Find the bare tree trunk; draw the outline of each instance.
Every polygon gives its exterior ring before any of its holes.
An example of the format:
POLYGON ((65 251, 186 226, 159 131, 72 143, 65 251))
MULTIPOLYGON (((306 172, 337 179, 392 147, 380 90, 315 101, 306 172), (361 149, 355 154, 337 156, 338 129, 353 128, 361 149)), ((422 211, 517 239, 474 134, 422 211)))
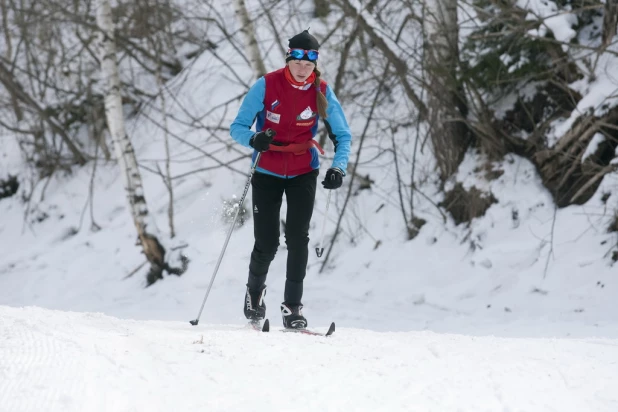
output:
MULTIPOLYGON (((93 108, 88 110, 86 118, 88 122, 87 126, 89 135, 92 141, 95 142, 96 148, 100 147, 103 152, 105 160, 108 161, 112 158, 111 153, 106 141, 105 124, 105 116, 99 111, 93 108)), ((88 101, 93 102, 95 98, 92 93, 92 86, 90 83, 86 89, 86 97, 88 101)))
POLYGON ((168 222, 170 230, 170 237, 175 238, 174 211, 174 195, 172 178, 171 173, 171 161, 169 139, 168 117, 165 92, 164 87, 164 82, 162 76, 162 68, 160 56, 163 51, 163 43, 159 37, 157 37, 157 44, 158 50, 157 54, 158 58, 158 63, 157 82, 159 94, 159 98, 161 99, 161 104, 163 127, 165 151, 166 156, 165 165, 165 174, 163 179, 169 194, 168 215, 168 222))
MULTIPOLYGON (((0 0, 0 13, 2 13, 2 25, 4 33, 5 39, 6 49, 5 58, 7 62, 13 61, 13 57, 12 38, 10 31, 9 22, 9 8, 7 7, 6 0, 0 0)), ((9 93, 11 94, 10 98, 16 118, 17 122, 21 122, 23 119, 23 113, 19 105, 17 97, 13 93, 9 93)))
POLYGON ((467 114, 467 109, 464 94, 458 83, 456 72, 459 52, 458 45, 457 0, 436 0, 425 3, 424 25, 426 54, 425 62, 428 81, 428 92, 430 132, 434 153, 440 173, 440 177, 443 182, 455 173, 465 154, 471 142, 471 134, 463 121, 467 114))
POLYGON ((603 27, 602 36, 602 42, 603 48, 607 47, 615 36, 617 32, 618 20, 618 0, 605 0, 604 11, 603 27))
POLYGON ((258 78, 266 74, 266 69, 260 52, 258 43, 255 34, 255 29, 245 4, 244 0, 235 0, 236 12, 240 21, 240 26, 245 42, 246 50, 249 50, 250 62, 257 78, 258 78))
POLYGON ((108 126, 124 179, 126 186, 126 192, 130 206, 133 219, 144 253, 151 266, 150 272, 148 276, 148 283, 151 284, 162 277, 162 272, 165 266, 165 251, 155 234, 156 229, 154 223, 150 219, 141 176, 132 144, 125 130, 124 117, 122 112, 121 87, 116 58, 116 50, 114 38, 114 28, 109 0, 98 0, 98 7, 96 15, 97 23, 101 31, 100 40, 100 56, 105 89, 105 109, 108 126))

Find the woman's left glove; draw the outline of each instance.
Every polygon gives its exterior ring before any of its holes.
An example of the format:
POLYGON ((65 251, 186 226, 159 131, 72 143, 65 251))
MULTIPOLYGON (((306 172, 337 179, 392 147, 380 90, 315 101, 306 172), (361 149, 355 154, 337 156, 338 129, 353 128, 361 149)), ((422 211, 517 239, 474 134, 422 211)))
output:
POLYGON ((342 186, 343 178, 343 172, 338 168, 329 168, 326 173, 324 180, 322 182, 324 189, 337 189, 342 186))

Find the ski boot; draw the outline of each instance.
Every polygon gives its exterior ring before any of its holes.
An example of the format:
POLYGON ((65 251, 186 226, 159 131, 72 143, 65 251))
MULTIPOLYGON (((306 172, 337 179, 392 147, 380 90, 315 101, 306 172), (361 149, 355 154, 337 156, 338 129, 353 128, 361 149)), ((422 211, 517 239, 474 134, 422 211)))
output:
POLYGON ((244 313, 246 318, 252 321, 257 321, 265 319, 266 306, 264 300, 266 292, 266 286, 256 293, 251 291, 249 287, 247 287, 245 298, 244 307, 244 313))
POLYGON ((307 322, 306 318, 302 314, 302 304, 294 305, 290 305, 283 302, 281 305, 281 312, 283 320, 283 324, 286 329, 305 329, 307 326, 307 322))

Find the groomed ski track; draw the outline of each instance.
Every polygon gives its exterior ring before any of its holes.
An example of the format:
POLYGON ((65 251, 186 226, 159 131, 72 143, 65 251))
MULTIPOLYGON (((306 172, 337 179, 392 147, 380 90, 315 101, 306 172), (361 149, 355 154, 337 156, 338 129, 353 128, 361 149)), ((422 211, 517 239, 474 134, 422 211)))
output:
POLYGON ((99 314, 54 311, 32 307, 18 308, 0 306, 0 410, 9 412, 36 411, 284 411, 618 411, 618 340, 598 338, 568 339, 510 338, 448 334, 425 331, 414 332, 380 333, 337 325, 337 333, 328 338, 296 334, 275 333, 280 327, 271 321, 271 333, 256 333, 244 325, 190 325, 188 321, 169 322, 124 320, 99 314))

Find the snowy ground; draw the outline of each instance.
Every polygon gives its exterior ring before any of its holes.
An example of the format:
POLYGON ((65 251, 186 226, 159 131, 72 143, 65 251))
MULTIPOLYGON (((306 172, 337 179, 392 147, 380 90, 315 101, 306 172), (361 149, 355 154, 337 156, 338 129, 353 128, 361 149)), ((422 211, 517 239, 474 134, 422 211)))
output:
POLYGON ((384 333, 342 328, 329 338, 282 334, 276 328, 269 333, 260 333, 234 325, 191 325, 187 322, 171 322, 123 320, 99 314, 63 312, 40 309, 0 307, 0 410, 14 412, 37 411, 241 411, 526 411, 618 411, 618 339, 531 339, 470 336, 429 332, 384 333))

